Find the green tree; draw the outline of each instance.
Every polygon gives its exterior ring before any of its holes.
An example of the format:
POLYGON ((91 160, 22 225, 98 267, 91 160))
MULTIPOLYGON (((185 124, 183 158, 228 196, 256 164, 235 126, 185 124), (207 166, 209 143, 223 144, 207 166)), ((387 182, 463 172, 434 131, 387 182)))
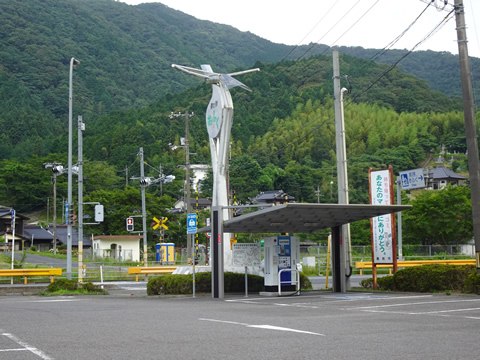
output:
POLYGON ((403 212, 404 244, 414 244, 429 245, 433 244, 446 245, 453 245, 466 243, 472 239, 473 233, 472 212, 470 194, 470 188, 461 186, 453 187, 449 185, 444 190, 431 191, 427 190, 418 195, 411 203, 413 207, 411 210, 403 212))

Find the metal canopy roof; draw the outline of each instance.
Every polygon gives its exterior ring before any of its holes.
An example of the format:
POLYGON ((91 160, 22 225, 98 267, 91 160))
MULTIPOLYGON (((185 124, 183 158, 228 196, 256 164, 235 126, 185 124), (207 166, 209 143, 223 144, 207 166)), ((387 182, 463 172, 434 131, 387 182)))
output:
MULTIPOLYGON (((289 203, 268 208, 230 219, 225 221, 223 231, 227 233, 256 233, 260 232, 269 233, 310 233, 338 226, 360 220, 410 209, 411 205, 370 205, 348 204, 321 204, 299 203, 289 203)), ((198 229, 198 232, 211 232, 210 226, 198 229)))

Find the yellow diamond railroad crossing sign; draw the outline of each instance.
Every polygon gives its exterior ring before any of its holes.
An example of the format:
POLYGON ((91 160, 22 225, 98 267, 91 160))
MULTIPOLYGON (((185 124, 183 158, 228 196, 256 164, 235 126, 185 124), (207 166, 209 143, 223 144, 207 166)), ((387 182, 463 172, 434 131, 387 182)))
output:
POLYGON ((160 219, 155 218, 157 217, 153 217, 153 219, 156 223, 153 227, 154 230, 161 226, 162 227, 166 230, 168 230, 168 228, 165 224, 165 223, 168 219, 167 217, 160 219))

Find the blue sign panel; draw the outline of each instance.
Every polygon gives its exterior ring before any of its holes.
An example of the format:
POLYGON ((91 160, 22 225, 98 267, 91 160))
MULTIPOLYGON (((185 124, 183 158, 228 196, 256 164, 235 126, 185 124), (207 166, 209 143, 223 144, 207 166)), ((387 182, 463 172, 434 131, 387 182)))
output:
POLYGON ((197 218, 196 214, 187 214, 187 234, 196 234, 197 230, 197 218))
POLYGON ((408 190, 420 188, 425 188, 425 179, 422 168, 419 169, 416 169, 404 171, 399 173, 400 177, 401 188, 404 190, 408 190))

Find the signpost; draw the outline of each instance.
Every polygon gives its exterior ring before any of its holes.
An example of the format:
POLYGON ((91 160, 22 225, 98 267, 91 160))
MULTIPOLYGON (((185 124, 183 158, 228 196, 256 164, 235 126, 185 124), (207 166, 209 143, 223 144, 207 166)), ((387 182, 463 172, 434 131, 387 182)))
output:
POLYGON ((409 170, 399 173, 402 190, 408 190, 421 188, 425 188, 425 181, 424 172, 422 168, 417 169, 409 170))
POLYGON ((261 262, 261 243, 232 243, 233 265, 236 266, 245 266, 245 297, 248 297, 248 266, 259 266, 261 262))
POLYGON ((187 234, 196 234, 197 230, 197 217, 195 213, 191 213, 193 214, 187 214, 187 234))
MULTIPOLYGON (((372 264, 373 288, 376 289, 376 277, 377 279, 376 268, 376 264, 393 264, 394 273, 397 269, 397 260, 395 224, 395 218, 394 214, 389 214, 375 217, 371 219, 372 237, 372 264)), ((393 186, 393 169, 390 165, 388 169, 378 170, 369 169, 370 203, 374 205, 390 205, 394 204, 393 186)))
POLYGON ((168 226, 164 224, 168 219, 167 217, 160 219, 155 218, 157 217, 153 217, 153 219, 156 223, 153 227, 154 231, 155 230, 159 227, 163 227, 166 230, 168 230, 168 226))
MULTIPOLYGON (((428 177, 428 172, 425 176, 425 169, 419 168, 400 172, 399 171, 399 176, 397 179, 397 204, 401 206, 401 190, 410 190, 424 188, 426 187, 425 178, 428 177)), ((402 228, 402 213, 399 211, 397 215, 398 219, 398 256, 399 260, 403 260, 402 228)))

